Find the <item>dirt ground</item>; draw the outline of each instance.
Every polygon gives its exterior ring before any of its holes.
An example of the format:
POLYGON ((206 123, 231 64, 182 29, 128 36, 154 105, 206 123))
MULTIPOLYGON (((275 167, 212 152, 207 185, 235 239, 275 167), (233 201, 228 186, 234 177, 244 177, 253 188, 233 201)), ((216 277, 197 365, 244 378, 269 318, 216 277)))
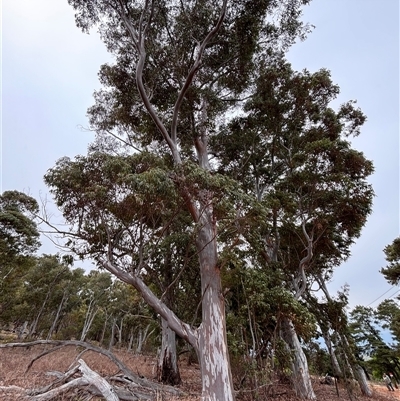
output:
MULTIPOLYGON (((51 382, 55 378, 48 375, 48 372, 55 371, 66 372, 73 363, 79 352, 72 347, 64 348, 49 354, 35 362, 27 373, 27 367, 33 358, 43 352, 44 346, 27 349, 20 348, 8 349, 0 349, 0 400, 8 401, 21 400, 20 394, 9 386, 16 386, 24 388, 39 388, 51 382)), ((330 386, 320 384, 318 378, 314 378, 314 389, 318 400, 323 401, 352 400, 365 401, 387 401, 400 400, 400 388, 390 393, 383 384, 371 384, 373 391, 373 398, 362 397, 356 390, 350 398, 346 389, 339 386, 339 398, 334 385, 330 386)), ((179 400, 186 401, 199 401, 201 388, 199 367, 195 364, 189 365, 186 360, 180 360, 180 371, 183 383, 178 387, 187 394, 179 400)), ((115 351, 116 356, 120 359, 134 372, 149 379, 154 379, 156 374, 156 366, 154 357, 129 353, 125 351, 115 351)), ((80 356, 90 367, 104 377, 111 376, 118 373, 118 368, 104 356, 89 351, 80 356)), ((281 383, 275 383, 272 387, 270 386, 259 393, 259 400, 298 401, 289 385, 281 383)), ((249 393, 243 392, 238 394, 237 399, 248 401, 256 398, 249 393)), ((173 396, 170 400, 178 400, 173 396)))

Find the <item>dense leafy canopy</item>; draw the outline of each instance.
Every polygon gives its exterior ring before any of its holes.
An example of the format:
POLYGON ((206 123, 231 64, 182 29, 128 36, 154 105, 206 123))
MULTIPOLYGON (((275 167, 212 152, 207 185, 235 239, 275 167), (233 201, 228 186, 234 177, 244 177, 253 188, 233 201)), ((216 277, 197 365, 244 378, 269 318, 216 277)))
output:
POLYGON ((5 191, 0 197, 0 253, 1 257, 7 256, 8 257, 18 255, 16 254, 25 255, 30 254, 37 250, 40 245, 39 238, 39 234, 36 224, 33 219, 34 214, 37 214, 39 208, 35 199, 23 193, 16 191, 5 191))

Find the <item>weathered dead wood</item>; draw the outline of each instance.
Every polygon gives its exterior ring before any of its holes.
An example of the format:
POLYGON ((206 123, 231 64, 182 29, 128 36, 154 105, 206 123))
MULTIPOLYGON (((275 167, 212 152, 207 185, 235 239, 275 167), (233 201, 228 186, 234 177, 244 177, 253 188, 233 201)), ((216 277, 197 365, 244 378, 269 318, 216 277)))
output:
MULTIPOLYGON (((47 401, 52 400, 57 397, 70 391, 75 388, 81 388, 89 385, 90 384, 85 377, 80 377, 72 380, 60 386, 41 394, 33 395, 28 398, 29 401, 47 401)), ((26 389, 26 393, 29 393, 30 391, 26 389)))
POLYGON ((114 388, 103 378, 97 373, 90 369, 84 361, 81 359, 78 361, 79 365, 79 369, 82 373, 84 378, 101 392, 101 393, 107 401, 119 401, 119 399, 115 392, 114 388))
MULTIPOLYGON (((180 390, 173 387, 160 384, 138 376, 134 373, 121 361, 113 354, 109 351, 86 342, 74 340, 65 341, 51 340, 39 340, 29 342, 0 344, 0 348, 30 347, 38 345, 51 345, 55 347, 46 350, 32 360, 28 366, 27 370, 32 367, 33 363, 42 357, 67 346, 81 347, 106 356, 118 367, 122 375, 118 377, 118 381, 123 382, 128 389, 114 386, 112 387, 114 392, 118 397, 117 399, 129 401, 141 399, 146 399, 150 400, 155 398, 156 394, 164 393, 168 393, 172 395, 180 395, 184 394, 180 390)), ((79 365, 72 368, 64 374, 58 372, 56 381, 43 388, 35 390, 24 390, 26 394, 30 396, 29 400, 36 401, 48 400, 47 394, 52 397, 66 392, 76 387, 91 386, 86 390, 95 395, 103 395, 98 387, 88 379, 82 371, 83 377, 77 378, 65 383, 68 380, 82 368, 82 364, 80 359, 79 365)), ((107 383, 109 383, 96 373, 92 371, 107 383)), ((118 376, 114 376, 115 381, 118 376)), ((78 355, 83 355, 83 352, 78 355)))
POLYGON ((13 399, 17 399, 21 401, 23 400, 27 400, 26 395, 26 390, 23 388, 13 385, 9 386, 0 386, 0 399, 9 399, 9 400, 13 399), (3 397, 7 397, 8 398, 3 398, 3 397), (18 398, 14 398, 17 397, 18 395, 18 398))
MULTIPOLYGON (((65 373, 57 372, 56 377, 57 377, 55 381, 54 381, 50 384, 44 387, 38 389, 27 391, 31 395, 41 394, 45 393, 49 391, 53 388, 61 385, 68 381, 71 378, 78 372, 79 368, 78 366, 74 366, 69 370, 65 373)), ((56 372, 50 372, 53 376, 56 372)))

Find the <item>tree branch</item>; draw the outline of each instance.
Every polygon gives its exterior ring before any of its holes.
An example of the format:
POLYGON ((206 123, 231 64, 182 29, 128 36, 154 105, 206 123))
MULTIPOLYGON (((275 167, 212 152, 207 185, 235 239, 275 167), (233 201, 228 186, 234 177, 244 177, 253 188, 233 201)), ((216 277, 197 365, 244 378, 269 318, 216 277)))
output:
POLYGON ((227 1, 228 0, 224 0, 218 21, 214 27, 207 35, 199 47, 195 62, 194 63, 178 96, 178 97, 174 106, 172 122, 171 127, 171 137, 173 142, 176 143, 177 139, 177 129, 178 117, 181 106, 184 98, 191 84, 196 73, 200 67, 202 59, 205 49, 211 40, 215 37, 223 23, 225 16, 227 1))
POLYGON ((130 274, 114 264, 109 260, 99 261, 105 269, 117 277, 122 281, 135 287, 141 294, 144 299, 156 312, 160 314, 163 319, 168 322, 169 327, 177 334, 188 342, 198 351, 199 348, 197 331, 192 329, 189 325, 183 322, 162 302, 160 300, 138 276, 130 274))

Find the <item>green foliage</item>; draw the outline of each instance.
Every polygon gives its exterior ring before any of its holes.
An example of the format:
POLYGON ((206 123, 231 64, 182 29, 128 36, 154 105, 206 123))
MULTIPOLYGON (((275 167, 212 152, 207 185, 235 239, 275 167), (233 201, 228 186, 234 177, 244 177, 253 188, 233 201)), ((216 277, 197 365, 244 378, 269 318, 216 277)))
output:
POLYGON ((5 191, 0 197, 0 258, 7 258, 19 255, 26 255, 31 254, 37 250, 40 245, 39 239, 39 235, 36 224, 33 219, 39 208, 35 199, 23 193, 16 191, 5 191))
POLYGON ((329 375, 333 376, 334 373, 332 369, 331 362, 329 354, 326 350, 322 348, 318 342, 312 341, 307 344, 305 349, 306 357, 307 355, 308 365, 311 373, 318 376, 324 376, 328 373, 329 375))
POLYGON ((391 333, 392 338, 397 342, 397 348, 400 343, 400 308, 397 302, 391 299, 387 299, 379 304, 376 310, 376 316, 379 320, 381 322, 382 328, 386 330, 389 329, 391 333))
POLYGON ((26 276, 35 262, 32 254, 37 250, 40 245, 38 228, 33 216, 38 212, 38 205, 35 199, 23 193, 16 191, 5 191, 0 197, 0 318, 2 322, 9 322, 13 319, 13 315, 12 311, 21 291, 21 278, 26 276))
POLYGON ((389 344, 384 341, 382 335, 382 328, 386 329, 390 327, 395 335, 397 334, 396 330, 398 317, 399 308, 393 303, 387 300, 382 303, 377 310, 368 307, 358 306, 353 309, 350 314, 351 321, 349 326, 357 348, 358 353, 357 357, 361 360, 365 360, 364 364, 376 378, 381 379, 383 372, 392 372, 398 377, 400 377, 400 363, 398 353, 398 345, 389 344))
MULTIPOLYGON (((303 237, 301 222, 306 221, 306 230, 314 236, 314 259, 321 264, 335 266, 348 257, 350 246, 359 235, 371 210, 373 191, 366 179, 373 171, 372 163, 359 152, 351 148, 345 137, 358 134, 365 117, 360 110, 355 108, 352 102, 342 105, 336 114, 328 105, 339 93, 338 87, 332 83, 329 72, 325 69, 312 74, 306 71, 299 73, 293 71, 288 63, 281 60, 275 64, 260 71, 255 94, 244 107, 248 113, 245 117, 237 117, 219 133, 211 138, 211 145, 220 162, 219 170, 241 182, 244 190, 255 195, 270 211, 269 220, 279 227, 281 249, 298 249, 305 246, 297 239, 303 237)), ((290 269, 298 269, 299 256, 292 255, 291 260, 296 262, 290 269)), ((260 232, 261 237, 271 232, 271 227, 266 227, 266 233, 260 232)))
POLYGON ((381 269, 381 272, 389 283, 396 285, 399 283, 400 279, 400 238, 396 238, 390 245, 387 245, 384 249, 385 256, 388 263, 386 267, 381 269))

